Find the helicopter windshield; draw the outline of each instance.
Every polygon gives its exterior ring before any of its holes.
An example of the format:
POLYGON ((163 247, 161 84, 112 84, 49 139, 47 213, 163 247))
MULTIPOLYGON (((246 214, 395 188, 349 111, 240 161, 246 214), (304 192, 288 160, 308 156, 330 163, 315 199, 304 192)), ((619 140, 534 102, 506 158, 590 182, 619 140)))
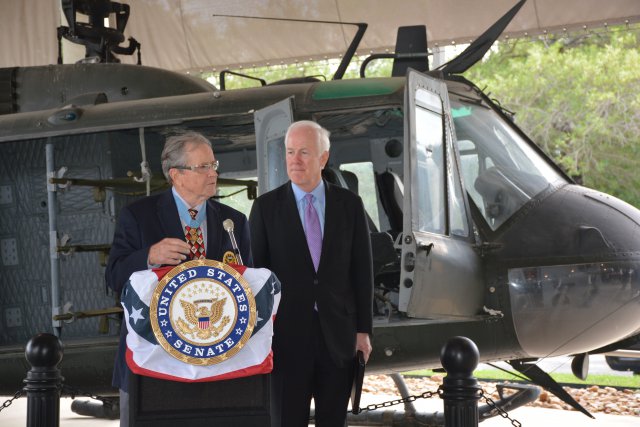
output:
POLYGON ((494 111, 488 107, 477 102, 470 102, 452 95, 451 100, 452 112, 461 160, 463 177, 467 191, 492 230, 496 230, 526 203, 552 185, 558 185, 567 181, 549 165, 548 161, 535 150, 494 111))

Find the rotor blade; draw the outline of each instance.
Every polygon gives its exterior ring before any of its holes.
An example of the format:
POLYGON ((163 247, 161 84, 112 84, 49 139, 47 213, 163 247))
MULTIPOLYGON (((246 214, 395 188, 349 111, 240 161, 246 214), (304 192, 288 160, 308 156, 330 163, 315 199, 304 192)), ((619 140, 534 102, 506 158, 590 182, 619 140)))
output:
POLYGON ((480 36, 475 40, 459 55, 447 63, 440 67, 441 71, 446 74, 459 74, 464 72, 472 66, 482 58, 490 48, 526 1, 527 0, 521 0, 480 36))

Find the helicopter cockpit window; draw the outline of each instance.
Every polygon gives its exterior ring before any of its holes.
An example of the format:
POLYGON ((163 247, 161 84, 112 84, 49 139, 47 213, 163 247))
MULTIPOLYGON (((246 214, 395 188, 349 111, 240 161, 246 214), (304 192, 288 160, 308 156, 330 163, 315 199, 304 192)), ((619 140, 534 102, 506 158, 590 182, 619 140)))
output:
MULTIPOLYGON (((449 172, 447 175, 448 179, 449 197, 450 229, 451 234, 463 237, 467 237, 469 234, 469 229, 460 177, 457 168, 452 167, 451 163, 448 164, 449 172)), ((447 155, 449 159, 454 159, 453 145, 449 144, 447 146, 447 155)))
POLYGON ((221 202, 241 212, 248 217, 250 213, 253 203, 253 199, 249 197, 250 190, 247 186, 240 184, 241 181, 249 181, 257 182, 257 178, 255 175, 255 171, 249 171, 249 173, 244 173, 222 172, 218 178, 235 180, 239 181, 239 185, 229 184, 219 184, 217 190, 216 199, 221 202))
POLYGON ((496 230, 527 202, 550 186, 565 182, 561 175, 556 172, 543 157, 524 140, 495 112, 484 105, 465 102, 452 96, 451 101, 452 111, 462 166, 463 177, 468 194, 484 217, 492 230, 496 230))
POLYGON ((416 155, 417 175, 414 181, 416 185, 412 191, 412 196, 417 202, 417 211, 412 214, 413 228, 420 231, 444 234, 446 229, 445 172, 444 139, 442 108, 442 103, 438 96, 430 92, 419 89, 415 95, 416 105, 415 117, 416 135, 416 155))
POLYGON ((357 163, 341 164, 340 169, 349 189, 361 197, 366 211, 371 219, 376 230, 380 230, 380 225, 377 193, 375 183, 375 176, 372 162, 361 162, 357 163))

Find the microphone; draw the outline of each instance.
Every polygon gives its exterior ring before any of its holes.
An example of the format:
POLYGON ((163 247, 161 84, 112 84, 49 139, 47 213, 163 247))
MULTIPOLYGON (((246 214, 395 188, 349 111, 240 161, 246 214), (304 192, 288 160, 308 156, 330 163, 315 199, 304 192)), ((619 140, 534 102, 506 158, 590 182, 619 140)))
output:
POLYGON ((231 219, 227 219, 223 221, 223 227, 229 234, 230 239, 234 253, 235 253, 237 262, 239 265, 243 265, 242 257, 241 256, 234 233, 234 224, 231 219))

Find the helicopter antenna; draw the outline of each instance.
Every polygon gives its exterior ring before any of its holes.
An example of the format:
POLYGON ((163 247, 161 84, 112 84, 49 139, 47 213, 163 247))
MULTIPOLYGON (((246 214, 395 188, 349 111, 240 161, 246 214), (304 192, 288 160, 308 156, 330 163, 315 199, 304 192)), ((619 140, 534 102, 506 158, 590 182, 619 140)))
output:
POLYGON ((315 23, 325 24, 356 25, 358 28, 338 67, 331 80, 340 80, 344 75, 348 66, 356 51, 369 24, 365 23, 345 22, 337 21, 313 20, 286 18, 260 17, 254 16, 235 15, 213 14, 212 17, 240 18, 247 19, 268 20, 290 22, 315 23))

